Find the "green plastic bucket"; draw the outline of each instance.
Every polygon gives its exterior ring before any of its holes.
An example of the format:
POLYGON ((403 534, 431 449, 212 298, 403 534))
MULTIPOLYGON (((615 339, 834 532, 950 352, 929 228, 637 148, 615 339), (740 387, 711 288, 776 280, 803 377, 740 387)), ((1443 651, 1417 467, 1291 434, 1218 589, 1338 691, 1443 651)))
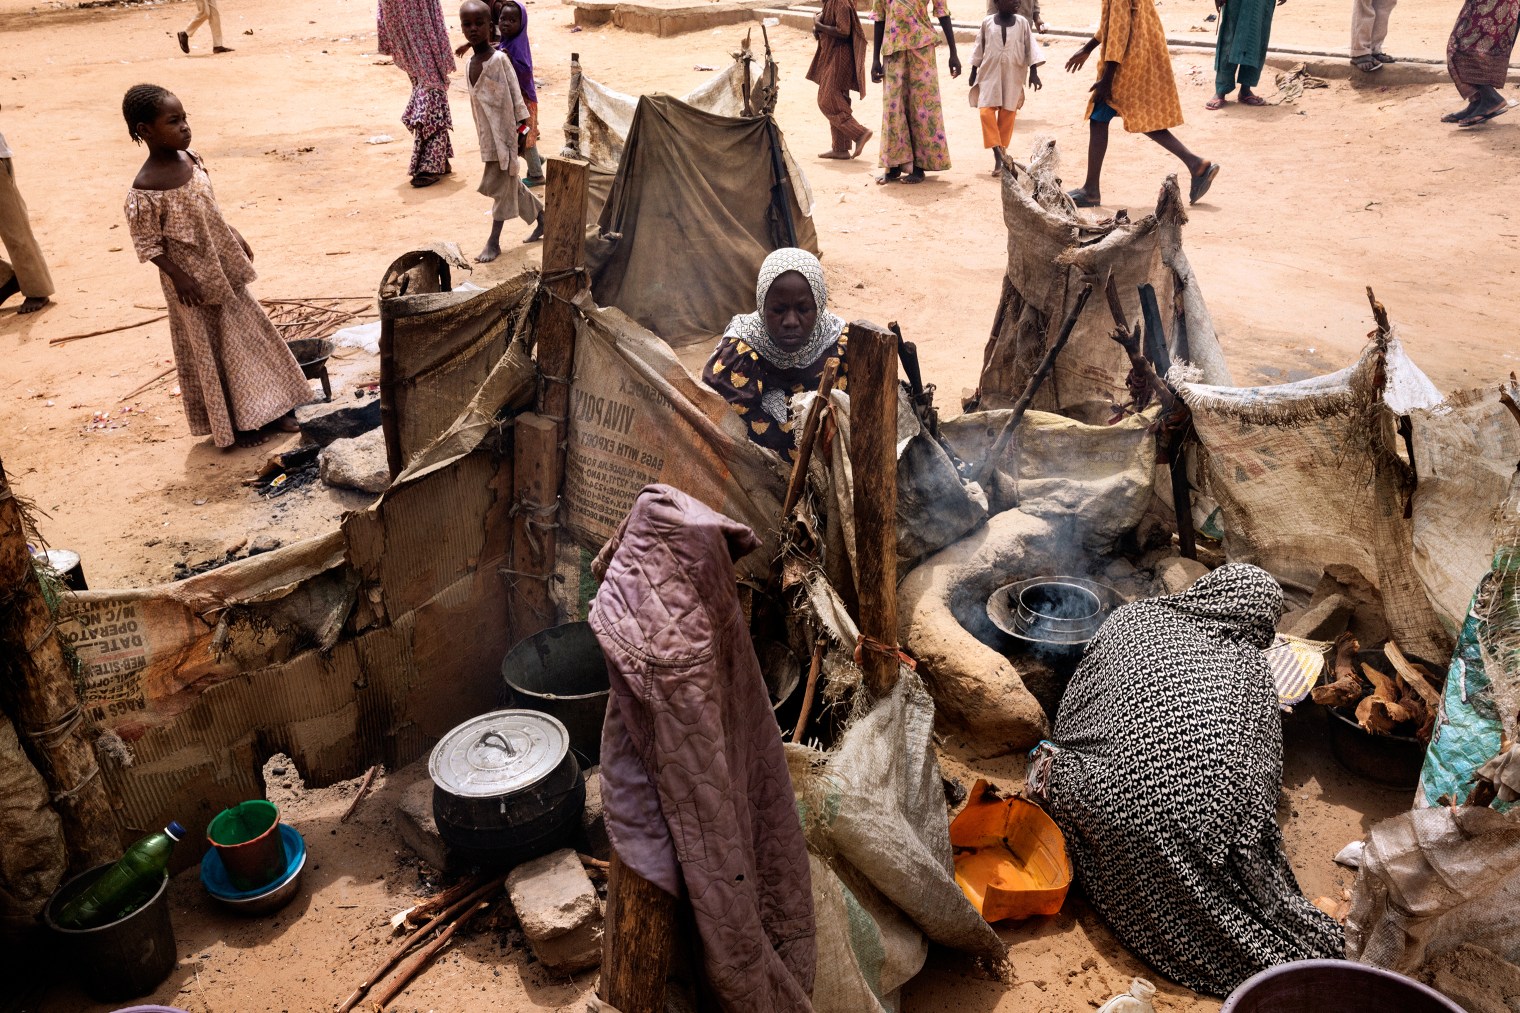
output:
POLYGON ((279 810, 274 804, 265 800, 250 800, 223 811, 210 822, 207 831, 208 841, 217 851, 232 883, 241 890, 253 890, 273 882, 285 869, 285 858, 282 840, 278 832, 279 810))

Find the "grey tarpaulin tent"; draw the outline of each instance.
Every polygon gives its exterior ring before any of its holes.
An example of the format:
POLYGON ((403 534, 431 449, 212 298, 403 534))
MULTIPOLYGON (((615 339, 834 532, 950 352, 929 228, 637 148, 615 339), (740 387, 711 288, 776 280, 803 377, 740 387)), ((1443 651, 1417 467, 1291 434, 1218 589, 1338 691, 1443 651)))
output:
POLYGON ((818 252, 808 189, 787 152, 780 130, 770 116, 742 118, 716 115, 662 94, 640 98, 612 187, 599 222, 600 236, 588 238, 588 258, 596 303, 616 307, 675 346, 715 340, 733 314, 753 310, 755 277, 766 254, 777 248, 792 245, 818 252))

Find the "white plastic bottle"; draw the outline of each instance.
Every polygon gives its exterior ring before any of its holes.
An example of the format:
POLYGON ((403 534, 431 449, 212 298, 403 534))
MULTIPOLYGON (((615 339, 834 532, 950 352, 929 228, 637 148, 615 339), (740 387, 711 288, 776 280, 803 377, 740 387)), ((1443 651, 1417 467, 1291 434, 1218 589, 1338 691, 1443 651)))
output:
POLYGON ((1129 992, 1114 997, 1099 1009, 1097 1013, 1156 1013, 1152 1000, 1156 992, 1155 986, 1144 978, 1134 978, 1132 982, 1129 992))

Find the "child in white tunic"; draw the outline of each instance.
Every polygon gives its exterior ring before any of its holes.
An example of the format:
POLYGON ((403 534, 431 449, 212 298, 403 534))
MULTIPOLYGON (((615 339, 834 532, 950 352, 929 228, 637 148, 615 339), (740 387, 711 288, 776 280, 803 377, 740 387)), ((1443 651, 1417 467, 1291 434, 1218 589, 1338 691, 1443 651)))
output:
POLYGON ((492 46, 490 39, 492 25, 491 8, 480 0, 467 0, 460 8, 461 27, 473 50, 468 71, 468 89, 479 140, 480 153, 485 166, 478 192, 493 199, 493 222, 489 240, 476 260, 485 264, 500 256, 500 232, 507 217, 517 217, 536 226, 524 242, 533 242, 543 238, 542 205, 519 178, 518 160, 524 146, 531 114, 523 98, 517 76, 509 57, 492 46))
POLYGON ((996 12, 986 17, 981 26, 971 59, 971 105, 979 107, 984 145, 994 153, 994 177, 1000 173, 1012 134, 1017 110, 1024 104, 1025 84, 1036 91, 1042 88, 1037 69, 1044 61, 1042 49, 1033 34, 1029 20, 1019 13, 1019 0, 995 0, 996 12))

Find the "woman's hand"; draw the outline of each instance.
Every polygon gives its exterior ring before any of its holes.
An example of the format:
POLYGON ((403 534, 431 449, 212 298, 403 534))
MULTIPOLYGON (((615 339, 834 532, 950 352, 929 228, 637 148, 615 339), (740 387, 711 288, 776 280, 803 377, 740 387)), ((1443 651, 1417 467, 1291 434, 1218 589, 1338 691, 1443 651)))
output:
POLYGON ((874 60, 871 69, 871 79, 873 83, 881 83, 884 79, 884 72, 882 63, 878 60, 874 60))
POLYGON ((949 59, 949 69, 952 78, 958 78, 962 72, 962 65, 957 53, 951 52, 949 59))
POLYGON ((170 274, 170 278, 175 288, 177 296, 183 305, 189 307, 197 307, 204 304, 204 293, 197 281, 192 277, 176 267, 170 274))

